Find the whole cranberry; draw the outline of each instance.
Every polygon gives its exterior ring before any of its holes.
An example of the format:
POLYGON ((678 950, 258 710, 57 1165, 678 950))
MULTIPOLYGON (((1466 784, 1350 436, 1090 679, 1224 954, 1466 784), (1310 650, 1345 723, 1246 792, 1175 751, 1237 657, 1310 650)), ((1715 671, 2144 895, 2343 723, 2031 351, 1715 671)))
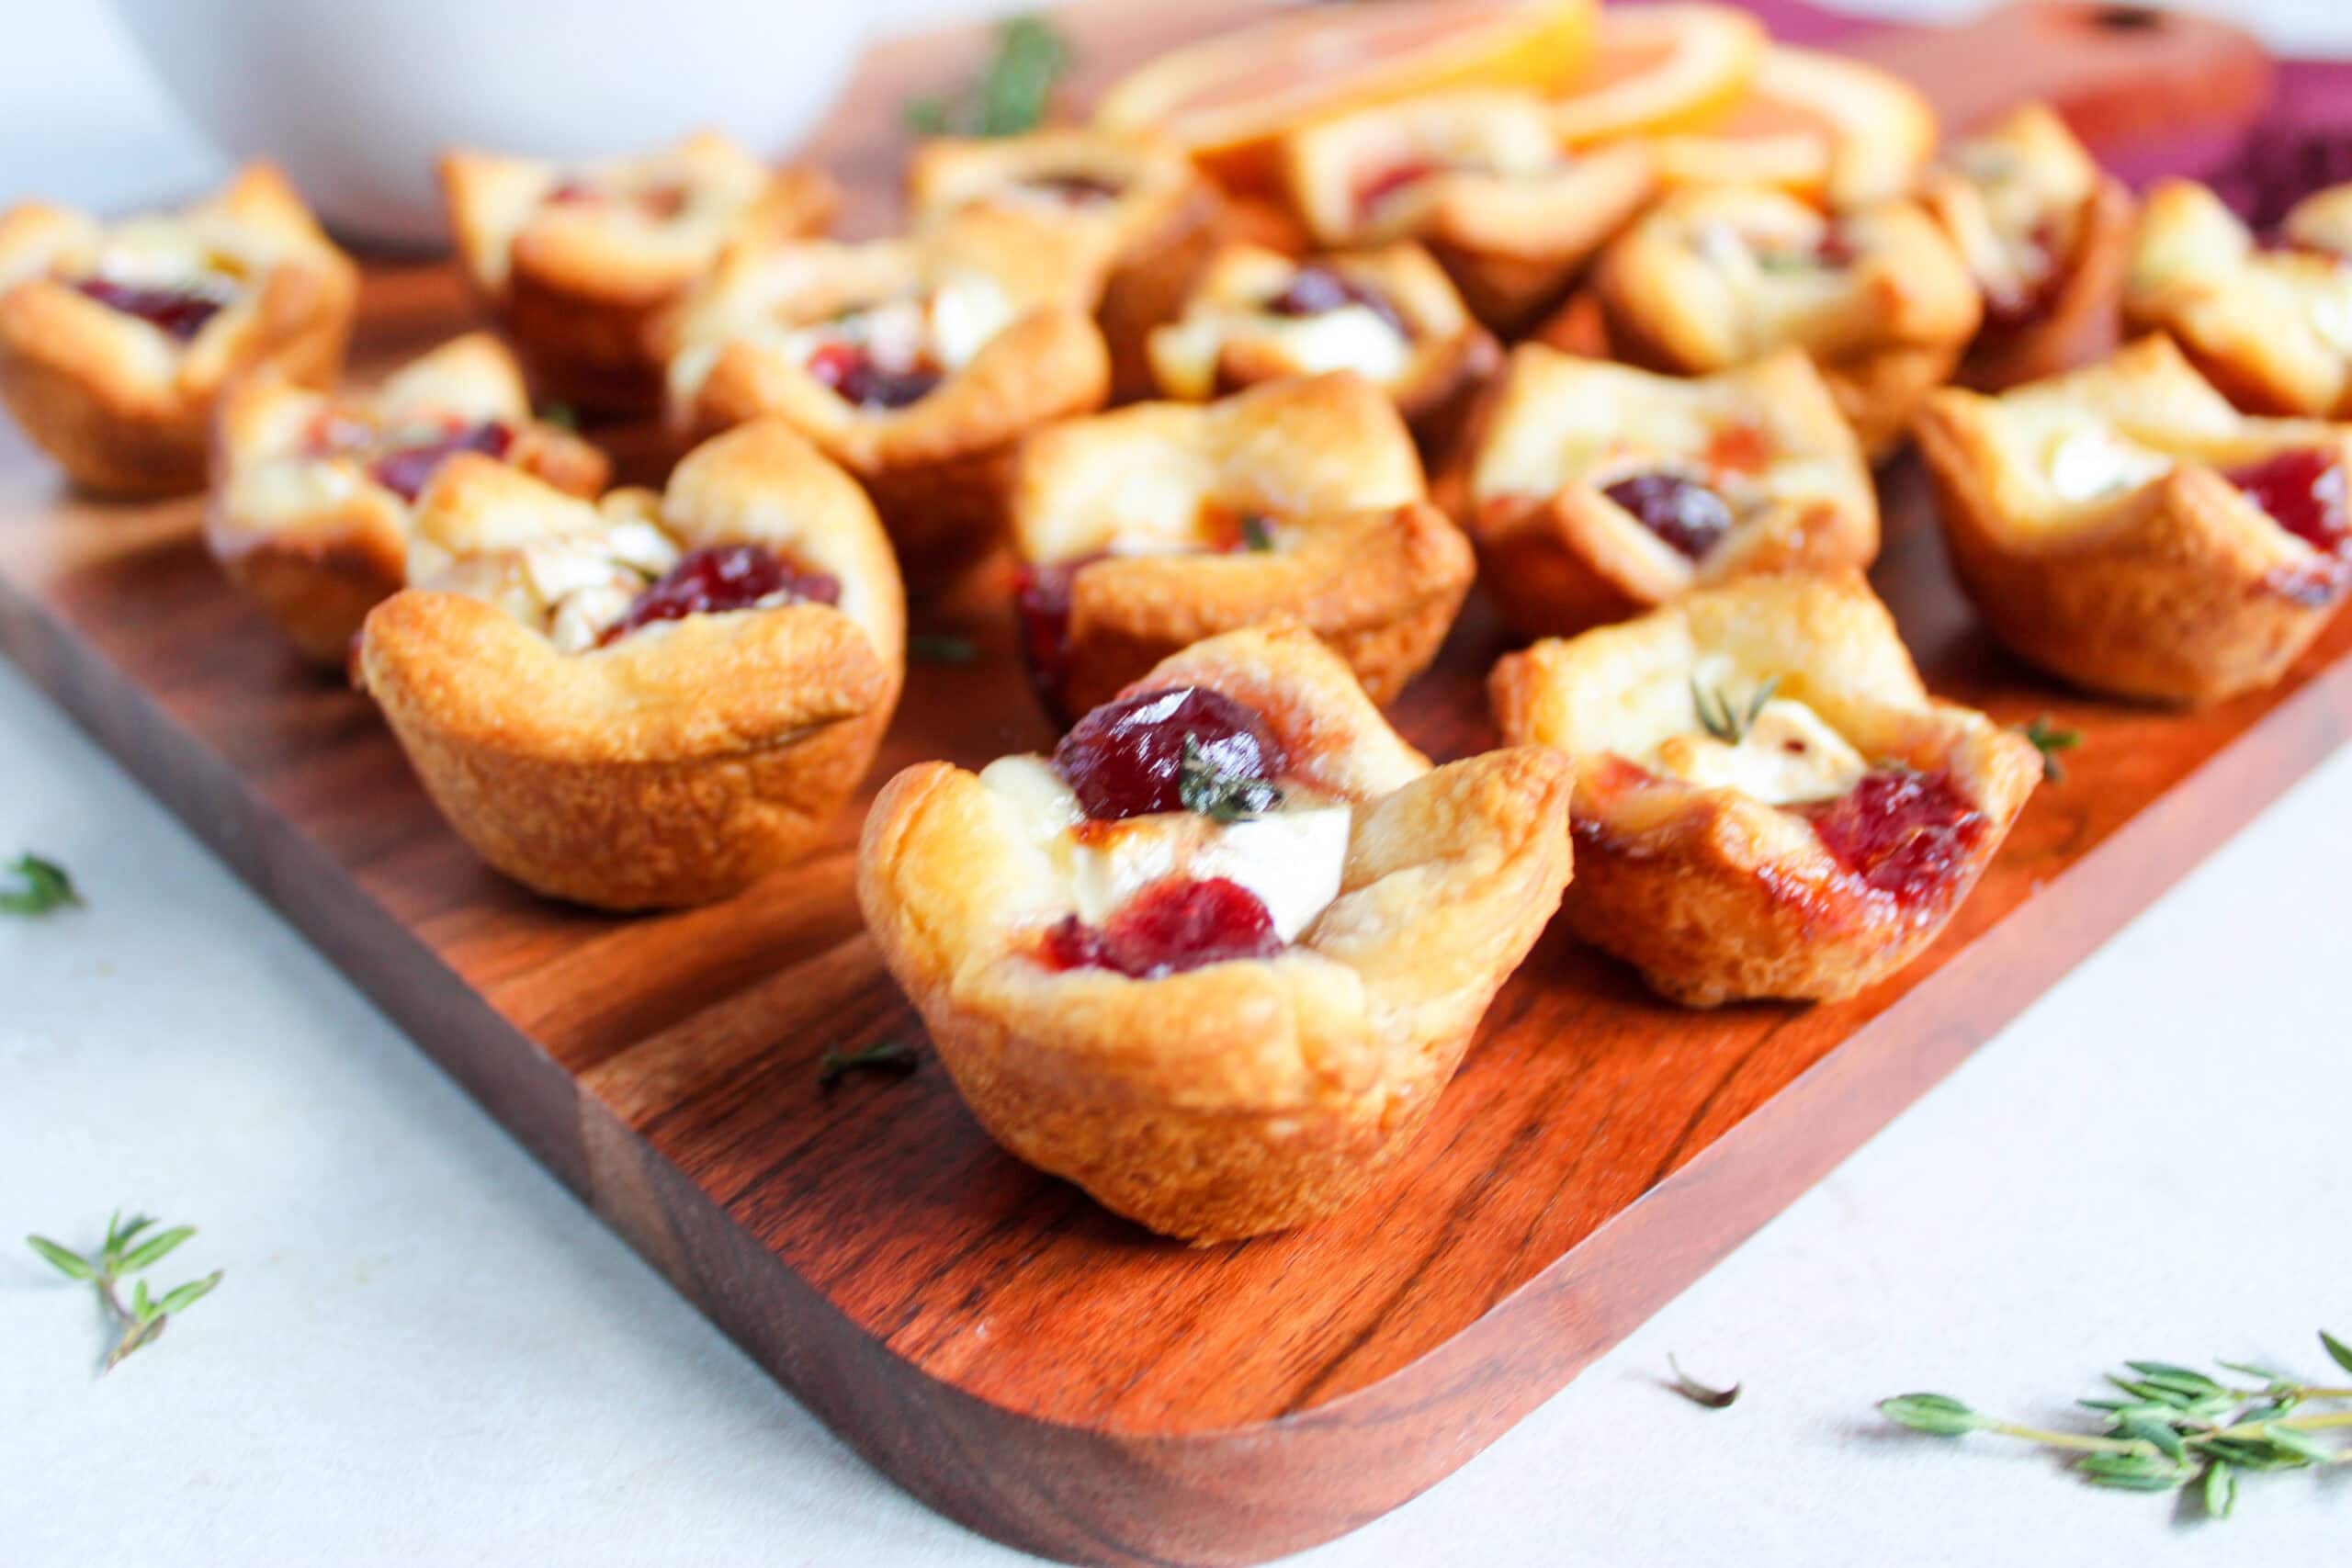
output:
POLYGON ((1204 761, 1225 775, 1272 781, 1284 771, 1286 756, 1259 714, 1231 697, 1204 687, 1180 687, 1138 694, 1102 705, 1081 718, 1057 748, 1053 762, 1091 819, 1115 819, 1182 809, 1181 775, 1188 739, 1204 761))

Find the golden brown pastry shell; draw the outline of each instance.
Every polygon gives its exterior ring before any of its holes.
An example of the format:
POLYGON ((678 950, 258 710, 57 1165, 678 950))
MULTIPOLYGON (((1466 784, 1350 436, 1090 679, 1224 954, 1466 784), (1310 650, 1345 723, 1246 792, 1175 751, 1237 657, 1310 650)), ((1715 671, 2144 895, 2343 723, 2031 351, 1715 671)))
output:
POLYGON ((1865 568, 1876 558, 1881 539, 1876 502, 1860 450, 1825 379, 1802 354, 1792 349, 1708 378, 1741 388, 1750 400, 1757 423, 1771 423, 1814 456, 1849 459, 1856 472, 1845 492, 1776 500, 1698 564, 1667 563, 1631 531, 1640 527, 1598 488, 1579 479, 1544 495, 1507 495, 1474 500, 1471 478, 1496 422, 1512 417, 1517 398, 1540 396, 1532 371, 1520 368, 1555 354, 1548 344, 1530 343, 1513 350, 1512 367, 1490 386, 1455 457, 1433 489, 1439 504, 1462 522, 1477 554, 1479 581, 1510 624, 1527 637, 1566 636, 1634 615, 1688 592, 1748 574, 1865 568))
MULTIPOLYGON (((903 601, 886 540, 857 488, 788 429, 766 421, 707 444, 682 462, 664 516, 690 546, 749 538, 781 544, 868 597, 867 626, 831 607, 809 604, 684 619, 573 656, 492 604, 458 592, 407 588, 368 613, 358 646, 357 678, 378 703, 427 792, 453 828, 489 864, 543 894, 616 911, 675 907, 723 899, 822 843, 870 763, 903 682, 903 601)), ((430 506, 466 484, 473 458, 447 463, 424 498, 430 506)))
MULTIPOLYGON (((1946 546, 1962 584, 1996 637, 2026 660, 2088 690, 2161 703, 2202 705, 2276 683, 2342 604, 2348 571, 2268 521, 2211 464, 2191 459, 2102 505, 2086 506, 2065 527, 2019 525, 2000 499, 1998 456, 1985 427, 1984 399, 1954 389, 1933 397, 1917 420, 1916 435, 1934 485, 1946 546)), ((2352 468, 2352 434, 2343 426, 2290 422, 2311 432, 2305 444, 2331 447, 2352 468)), ((2124 352, 2177 357, 2160 338, 2124 352)))
MULTIPOLYGON (((161 379, 138 372, 140 339, 155 331, 45 276, 29 276, 0 293, 0 398, 28 436, 84 487, 110 496, 152 497, 188 492, 203 486, 213 407, 223 388, 239 375, 266 367, 304 386, 327 387, 340 370, 356 308, 358 269, 328 242, 283 175, 271 164, 253 163, 206 204, 293 241, 290 252, 270 266, 252 298, 174 350, 172 374, 161 379)), ((0 251, 11 226, 51 221, 55 210, 28 207, 0 217, 0 251)))
MULTIPOLYGON (((332 404, 271 373, 240 381, 222 398, 215 427, 214 483, 206 506, 206 543, 215 560, 231 581, 255 601, 307 660, 325 668, 343 671, 368 610, 405 585, 409 505, 394 493, 363 479, 339 502, 290 516, 266 519, 237 514, 230 482, 239 464, 268 456, 252 449, 261 428, 289 402, 329 412, 332 404)), ((486 333, 475 333, 444 345, 435 355, 481 356, 513 383, 513 398, 502 414, 515 429, 513 445, 503 460, 569 494, 593 498, 609 479, 610 464, 598 449, 559 427, 531 419, 519 376, 504 348, 486 333)))
POLYGON ((1024 1161, 1079 1183, 1105 1206, 1159 1232, 1204 1244, 1289 1228, 1325 1217, 1362 1195, 1413 1136, 1454 1070, 1493 993, 1542 931, 1569 872, 1566 762, 1536 748, 1489 753, 1434 771, 1386 729, 1343 667, 1300 628, 1264 628, 1211 639, 1164 663, 1147 685, 1209 684, 1258 706, 1295 753, 1358 807, 1340 899, 1283 955, 1140 981, 1102 970, 1050 971, 1029 955, 1052 917, 1006 845, 1007 832, 979 780, 945 763, 921 764, 891 781, 869 815, 860 852, 860 903, 887 963, 924 1018, 943 1065, 989 1135, 1024 1161))
POLYGON ((2002 843, 2041 774, 2041 757, 2030 743, 1973 711, 1928 698, 1886 612, 1857 574, 1754 578, 1684 599, 1630 624, 1534 646, 1499 660, 1489 682, 1498 723, 1507 741, 1577 749, 1574 818, 1577 874, 1563 911, 1580 938, 1634 966, 1656 991, 1686 1006, 1709 1007, 1741 998, 1832 1000, 1856 994, 1906 965, 1939 935, 2002 843), (1867 754, 1924 770, 1946 768, 1985 818, 1981 837, 1939 888, 1917 905, 1869 886, 1843 866, 1801 818, 1732 788, 1702 788, 1647 772, 1595 744, 1559 694, 1607 694, 1630 674, 1675 661, 1680 643, 1730 654, 1747 678, 1779 675, 1781 694, 1808 703, 1867 754))
POLYGON ((1962 359, 1954 378, 1959 384, 1982 391, 1997 391, 2095 363, 2115 351, 2120 338, 2120 303, 2130 259, 2136 205, 2127 187, 2111 177, 2103 177, 2083 211, 2080 228, 2064 277, 2039 314, 2012 327, 1986 321, 1962 359))

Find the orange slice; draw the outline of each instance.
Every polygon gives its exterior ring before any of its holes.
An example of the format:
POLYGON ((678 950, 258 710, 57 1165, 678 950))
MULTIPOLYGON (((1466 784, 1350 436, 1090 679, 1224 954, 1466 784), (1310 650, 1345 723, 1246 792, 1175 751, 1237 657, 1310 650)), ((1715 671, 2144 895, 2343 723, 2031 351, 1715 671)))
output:
POLYGON ((1274 141, 1296 126, 1337 113, 1455 87, 1530 86, 1549 89, 1575 74, 1590 47, 1599 0, 1384 0, 1383 4, 1325 7, 1285 15, 1163 53, 1115 82, 1097 103, 1094 118, 1104 129, 1131 133, 1155 131, 1187 147, 1205 169, 1229 184, 1250 186, 1272 183, 1274 141))
POLYGON ((1555 126, 1564 140, 1575 143, 1701 127, 1728 112, 1739 102, 1770 43, 1765 28, 1748 13, 1720 5, 1667 4, 1606 11, 1589 60, 1555 102, 1555 126))
POLYGON ((1726 183, 1768 184, 1839 207, 1898 195, 1910 188, 1934 148, 1939 130, 1933 110, 1919 92, 1892 74, 1846 57, 1777 44, 1767 51, 1748 85, 1747 93, 1725 117, 1702 130, 1660 138, 1657 144, 1660 176, 1669 184, 1726 183))

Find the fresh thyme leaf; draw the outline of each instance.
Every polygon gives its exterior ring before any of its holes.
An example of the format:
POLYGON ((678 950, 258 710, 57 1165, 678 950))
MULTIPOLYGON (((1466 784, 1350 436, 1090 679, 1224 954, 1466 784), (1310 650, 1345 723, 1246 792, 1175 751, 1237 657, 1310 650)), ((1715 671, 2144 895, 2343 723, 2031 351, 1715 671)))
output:
MULTIPOLYGON (((2043 1430, 1979 1415, 1948 1396, 1914 1394, 1883 1401, 1880 1410, 1907 1427, 1945 1437, 1980 1430, 2075 1453, 2075 1471, 2091 1484, 2154 1493, 2196 1486, 2209 1516, 2226 1518, 2234 1506, 2240 1475, 2352 1464, 2352 1447, 2332 1447, 2320 1433, 2352 1427, 2352 1411, 2290 1415, 2303 1402, 2352 1403, 2352 1388, 2302 1383, 2266 1368, 2222 1361, 2222 1368, 2260 1378, 2262 1388, 2235 1387, 2188 1366, 2141 1359, 2125 1364, 2137 1377, 2106 1376, 2132 1400, 2087 1399, 2076 1403, 2105 1416, 2102 1434, 2043 1430)), ((2352 1371, 2352 1349, 2322 1331, 2323 1343, 2345 1369, 2352 1371)))
POLYGON ((1720 686, 1711 693, 1702 690, 1694 676, 1690 682, 1691 696, 1700 724, 1708 734, 1730 745, 1739 745, 1778 688, 1781 677, 1773 674, 1759 683, 1744 707, 1735 708, 1725 689, 1720 686))
POLYGON ((1239 534, 1244 547, 1251 553, 1266 553, 1274 550, 1275 545, 1271 524, 1265 517, 1255 513, 1242 515, 1239 524, 1239 534))
POLYGON ((79 906, 83 901, 64 869, 54 863, 28 852, 20 854, 6 869, 22 883, 21 886, 0 888, 0 911, 35 917, 68 906, 79 906))
POLYGON ((2320 1330, 2319 1337, 2324 1348, 2336 1364, 2347 1371, 2352 1371, 2352 1348, 2325 1330, 2320 1330))
POLYGON ((889 1038, 854 1051, 845 1052, 835 1046, 828 1046, 820 1057, 817 1080, 820 1087, 829 1087, 847 1072, 858 1069, 874 1069, 903 1073, 912 1071, 919 1064, 919 1056, 914 1047, 903 1041, 889 1038))
POLYGON ((582 423, 577 411, 569 403, 557 401, 545 404, 539 412, 539 418, 547 423, 571 434, 578 434, 582 423))
POLYGON ((931 633, 916 633, 908 635, 907 654, 910 659, 929 664, 961 667, 974 664, 979 656, 976 646, 969 638, 951 634, 931 633))
POLYGON ((1178 780, 1180 802, 1185 809, 1200 813, 1219 823, 1227 825, 1261 817, 1278 808, 1283 797, 1281 789, 1267 780, 1225 772, 1203 750, 1195 736, 1188 732, 1184 737, 1178 780))
POLYGON ((1937 1393, 1911 1393, 1881 1401, 1877 1408, 1891 1419, 1910 1429, 1936 1436, 1957 1437, 1980 1429, 1986 1423, 1966 1404, 1951 1397, 1937 1393))
MULTIPOLYGON (((2053 716, 2044 713, 2024 725, 2013 728, 2041 752, 2044 781, 2052 784, 2064 783, 2066 773, 2056 754, 2080 747, 2083 738, 2080 731, 2057 728, 2053 716)), ((2126 1363, 2137 1367, 2140 1363, 2126 1363)))
POLYGON ((55 1242, 39 1235, 28 1235, 27 1242, 31 1248, 63 1274, 74 1280, 91 1281, 96 1278, 96 1271, 89 1261, 55 1242))
POLYGON ((118 1291, 119 1282, 161 1259, 196 1234, 192 1226, 176 1226, 162 1231, 133 1249, 130 1244, 156 1221, 138 1214, 126 1226, 119 1208, 109 1218, 97 1255, 87 1258, 41 1235, 27 1236, 30 1247, 67 1277, 90 1283, 105 1313, 119 1327, 119 1337, 105 1359, 107 1371, 132 1353, 159 1337, 172 1317, 212 1291, 223 1278, 220 1270, 154 1296, 144 1278, 134 1280, 128 1307, 118 1291))
POLYGON ((1683 1371, 1673 1355, 1669 1353, 1667 1359, 1674 1376, 1674 1387, 1677 1392, 1694 1403, 1710 1409, 1726 1408, 1736 1401, 1742 1391, 1742 1384, 1736 1382, 1726 1389, 1716 1389, 1697 1382, 1683 1371))
POLYGON ((1027 15, 1009 18, 999 30, 995 51, 974 83, 945 96, 911 100, 903 110, 907 126, 919 134, 1002 138, 1036 130, 1045 121, 1054 86, 1070 64, 1070 50, 1062 33, 1044 17, 1027 15))

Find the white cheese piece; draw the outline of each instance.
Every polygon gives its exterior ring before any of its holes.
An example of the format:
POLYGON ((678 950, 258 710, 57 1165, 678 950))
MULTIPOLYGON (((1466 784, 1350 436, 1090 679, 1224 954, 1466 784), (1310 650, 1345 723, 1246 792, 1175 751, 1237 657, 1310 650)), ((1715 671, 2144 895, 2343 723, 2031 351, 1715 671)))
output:
POLYGON ((2045 465, 2049 487, 2061 500, 2071 502, 2086 502, 2130 489, 2160 476, 2173 466, 2170 458, 2122 438, 2103 426, 2081 426, 2060 437, 2051 447, 2045 465))
POLYGON ((534 541, 520 552, 526 579, 542 602, 552 606, 575 592, 613 583, 619 570, 612 558, 595 547, 593 542, 574 537, 560 537, 534 541))
POLYGON ((1703 732, 1677 735, 1661 743, 1647 765, 1700 787, 1735 789, 1768 805, 1781 806, 1830 798, 1848 793, 1868 770, 1865 759, 1804 703, 1776 697, 1767 702, 1736 746, 1703 732))
POLYGON ((932 295, 929 312, 930 345, 935 362, 950 369, 963 367, 1012 321, 1014 311, 1012 300, 996 280, 980 274, 965 274, 943 281, 932 295))
POLYGON ((553 610, 548 635, 560 651, 578 654, 595 647, 605 629, 623 618, 637 597, 629 588, 612 581, 581 590, 564 598, 553 610))
POLYGON ((2312 332, 2329 352, 2341 356, 2352 357, 2352 292, 2340 286, 2313 291, 2308 301, 2307 317, 2312 332))
POLYGON ((1066 834, 1087 818, 1073 792, 1046 759, 1032 754, 1002 757, 987 765, 978 775, 980 783, 1003 799, 1023 833, 1035 846, 1057 851, 1066 834))
POLYGON ((1377 313, 1362 305, 1351 304, 1317 314, 1296 318, 1278 318, 1270 332, 1303 375, 1352 369, 1377 385, 1389 385, 1402 377, 1409 366, 1411 350, 1406 339, 1377 313))
POLYGON ((657 525, 642 519, 626 519, 611 525, 602 541, 605 553, 613 561, 635 570, 650 579, 664 576, 680 562, 682 552, 674 541, 657 525))

